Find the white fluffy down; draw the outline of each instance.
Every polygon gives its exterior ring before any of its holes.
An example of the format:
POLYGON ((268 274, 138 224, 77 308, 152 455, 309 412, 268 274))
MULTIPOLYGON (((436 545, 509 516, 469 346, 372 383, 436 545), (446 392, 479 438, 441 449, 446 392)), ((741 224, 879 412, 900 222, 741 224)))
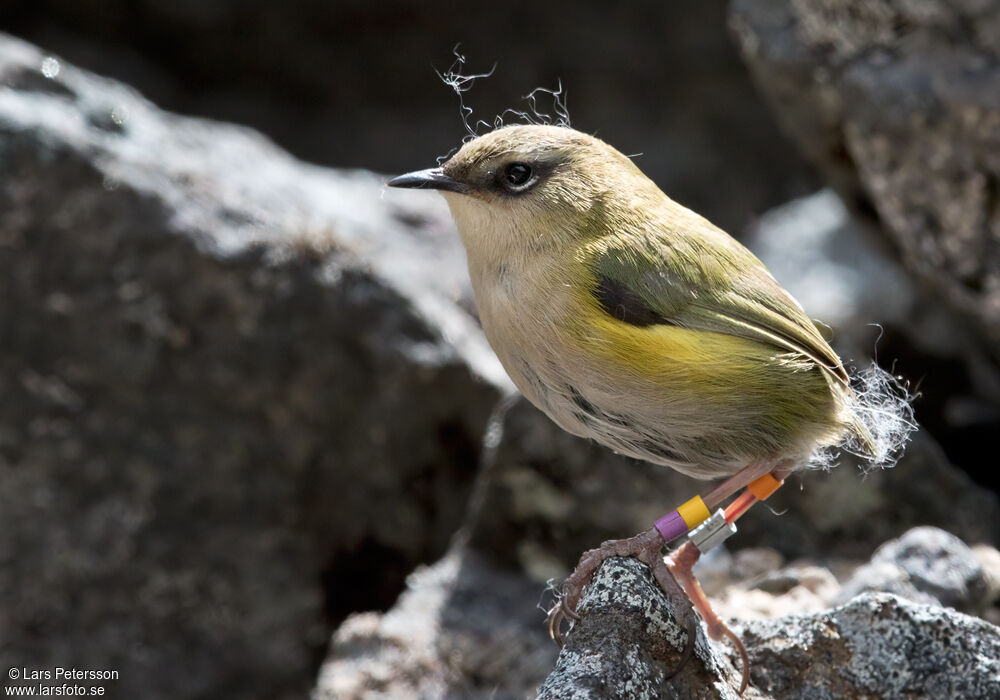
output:
MULTIPOLYGON (((872 437, 874 449, 867 448, 856 435, 850 433, 840 448, 860 458, 862 470, 866 472, 895 466, 912 434, 917 428, 912 403, 915 398, 903 381, 872 362, 864 369, 852 369, 851 386, 855 394, 848 408, 872 437)), ((838 451, 825 448, 813 454, 809 463, 810 467, 828 469, 835 465, 839 456, 838 451)))

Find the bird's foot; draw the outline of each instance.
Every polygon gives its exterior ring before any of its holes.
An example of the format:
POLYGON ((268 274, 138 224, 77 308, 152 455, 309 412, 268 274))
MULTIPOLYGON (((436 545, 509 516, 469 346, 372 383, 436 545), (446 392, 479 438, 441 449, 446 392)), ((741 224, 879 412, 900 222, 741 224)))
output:
POLYGON ((665 564, 665 542, 655 527, 628 539, 606 541, 597 548, 585 552, 581 557, 574 571, 563 583, 557 602, 548 612, 547 623, 550 636, 561 648, 564 642, 562 627, 563 621, 570 620, 570 625, 579 618, 576 609, 585 589, 605 559, 612 557, 633 557, 650 567, 655 579, 668 597, 678 606, 682 606, 687 612, 687 641, 678 666, 668 677, 677 673, 690 658, 694 646, 696 623, 690 604, 665 564))
POLYGON ((687 542, 667 557, 665 565, 671 573, 675 581, 680 584, 691 603, 705 622, 709 636, 717 642, 726 637, 733 645, 741 658, 742 672, 739 694, 744 692, 749 682, 750 664, 748 653, 740 638, 731 630, 713 610, 699 583, 693 574, 692 568, 700 556, 700 552, 693 543, 687 542))

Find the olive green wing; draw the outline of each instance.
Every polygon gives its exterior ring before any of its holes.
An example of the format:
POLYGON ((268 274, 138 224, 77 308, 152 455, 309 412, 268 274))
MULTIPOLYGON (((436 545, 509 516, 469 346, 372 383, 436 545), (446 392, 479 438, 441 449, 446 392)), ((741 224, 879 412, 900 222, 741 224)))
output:
POLYGON ((718 229, 707 225, 698 236, 619 236, 602 240, 589 249, 587 263, 593 275, 592 295, 604 311, 621 322, 641 326, 667 324, 728 334, 771 345, 776 349, 804 356, 821 367, 832 377, 846 385, 850 381, 839 358, 791 295, 785 291, 753 254, 718 229))

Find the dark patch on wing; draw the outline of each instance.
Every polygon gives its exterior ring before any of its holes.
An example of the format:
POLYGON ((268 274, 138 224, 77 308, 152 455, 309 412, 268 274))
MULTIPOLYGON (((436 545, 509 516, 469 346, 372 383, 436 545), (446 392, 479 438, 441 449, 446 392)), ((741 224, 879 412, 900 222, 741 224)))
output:
POLYGON ((647 305, 642 298, 623 283, 604 276, 598 275, 594 295, 603 310, 615 319, 628 324, 643 327, 659 324, 669 324, 668 320, 647 305))

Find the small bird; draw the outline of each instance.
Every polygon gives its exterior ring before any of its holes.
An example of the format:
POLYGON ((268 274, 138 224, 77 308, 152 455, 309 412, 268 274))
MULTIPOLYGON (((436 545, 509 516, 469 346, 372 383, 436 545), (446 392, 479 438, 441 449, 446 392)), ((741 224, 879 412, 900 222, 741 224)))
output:
POLYGON ((700 552, 736 530, 732 523, 753 503, 764 498, 818 450, 850 441, 869 454, 880 452, 842 362, 801 307, 750 251, 704 218, 670 199, 627 157, 599 139, 565 126, 514 124, 472 139, 441 166, 395 177, 388 186, 439 190, 446 198, 466 250, 471 278, 484 333, 509 375, 525 397, 568 432, 594 440, 622 454, 670 467, 697 479, 726 479, 704 499, 696 497, 634 538, 610 541, 584 554, 548 618, 550 634, 561 644, 563 620, 577 618, 575 607, 594 572, 608 556, 635 556, 647 564, 668 594, 679 581, 715 637, 730 636, 744 657, 741 691, 747 684, 748 662, 740 642, 712 612, 690 571, 700 552), (691 531, 691 538, 664 563, 665 544, 691 531), (745 486, 750 489, 714 518, 708 511, 745 486))

